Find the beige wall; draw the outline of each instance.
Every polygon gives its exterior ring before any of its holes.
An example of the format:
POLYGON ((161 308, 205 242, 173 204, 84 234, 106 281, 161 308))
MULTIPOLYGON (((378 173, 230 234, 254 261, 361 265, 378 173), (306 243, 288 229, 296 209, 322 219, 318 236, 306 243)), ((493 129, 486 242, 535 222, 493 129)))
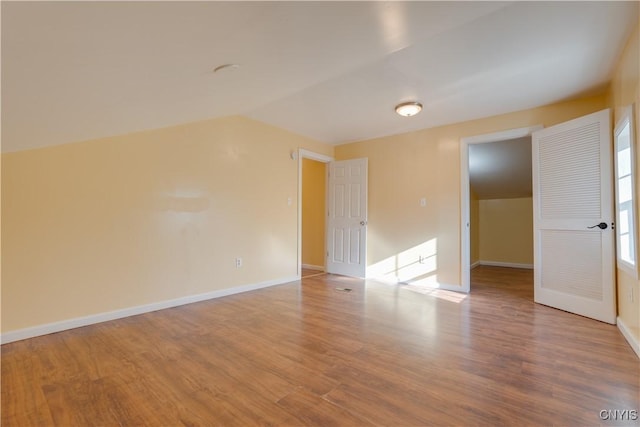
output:
MULTIPOLYGON (((298 146, 331 156, 334 148, 246 118, 231 117, 109 138, 2 155, 2 332, 215 290, 295 276, 296 272, 296 221, 297 167, 288 154, 298 146), (244 267, 235 269, 234 257, 244 258, 244 267)), ((334 149, 337 160, 369 157, 369 217, 367 262, 369 266, 415 248, 424 248, 433 259, 438 282, 460 285, 460 138, 539 124, 548 126, 612 106, 617 117, 621 107, 639 100, 637 27, 617 67, 609 96, 596 96, 488 118, 338 146, 334 149), (420 197, 427 198, 427 207, 419 207, 420 197)), ((619 314, 629 326, 639 325, 638 302, 631 304, 622 297, 630 286, 639 298, 638 280, 619 271, 619 314)), ((635 151, 640 165, 640 149, 635 151)))
POLYGON ((325 267, 325 229, 326 169, 325 163, 304 158, 302 168, 302 263, 313 266, 320 267, 325 267))
MULTIPOLYGON (((636 199, 640 201, 640 147, 638 147, 638 136, 640 132, 640 38, 640 21, 633 34, 628 41, 615 71, 611 86, 610 101, 614 111, 614 124, 620 119, 622 109, 635 102, 635 120, 636 138, 633 142, 636 155, 636 199)), ((630 327, 638 342, 640 342, 640 283, 638 279, 628 275, 625 271, 617 269, 618 283, 617 295, 618 299, 618 314, 625 324, 630 327), (631 288, 636 298, 633 302, 627 297, 631 288)), ((638 212, 636 212, 636 223, 640 224, 638 220, 638 212)), ((636 237, 638 240, 638 234, 636 230, 636 237)))
POLYGON ((479 257, 480 261, 513 264, 522 264, 533 265, 533 206, 532 197, 527 198, 479 200, 479 257))
POLYGON ((470 187, 470 203, 469 207, 470 211, 470 263, 472 265, 480 260, 480 221, 479 217, 480 213, 480 202, 475 192, 470 187))
POLYGON ((337 146, 335 151, 337 160, 365 157, 369 158, 369 213, 367 266, 374 267, 426 242, 434 242, 436 265, 433 276, 438 283, 460 286, 460 138, 541 124, 549 126, 607 108, 607 97, 602 95, 471 121, 337 146), (421 208, 418 201, 422 196, 427 199, 427 208, 421 208))
POLYGON ((2 331, 6 332, 43 324, 238 286, 295 277, 297 272, 297 161, 291 160, 290 152, 300 147, 331 156, 334 148, 246 118, 230 117, 86 142, 12 153, 2 155, 2 331), (235 256, 243 257, 244 267, 235 268, 235 256))

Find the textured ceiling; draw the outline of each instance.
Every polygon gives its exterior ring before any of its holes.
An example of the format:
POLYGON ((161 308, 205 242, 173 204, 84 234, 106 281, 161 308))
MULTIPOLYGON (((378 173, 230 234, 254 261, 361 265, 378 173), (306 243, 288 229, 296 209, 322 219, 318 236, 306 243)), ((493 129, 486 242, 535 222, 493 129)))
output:
POLYGON ((321 141, 335 144, 404 132, 539 106, 602 89, 609 80, 616 61, 638 17, 638 2, 151 2, 2 2, 2 151, 13 151, 126 133, 239 113, 321 141), (413 118, 398 117, 393 110, 396 103, 416 99, 424 104, 424 112, 413 118), (223 63, 238 63, 242 67, 213 74, 212 70, 223 63))

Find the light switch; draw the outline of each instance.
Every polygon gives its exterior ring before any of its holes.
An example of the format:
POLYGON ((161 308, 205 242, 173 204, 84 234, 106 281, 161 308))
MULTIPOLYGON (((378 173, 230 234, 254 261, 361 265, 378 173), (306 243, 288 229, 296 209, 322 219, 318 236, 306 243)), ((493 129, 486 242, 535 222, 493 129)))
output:
POLYGON ((426 203, 427 205, 426 197, 425 199, 424 197, 420 199, 420 206, 422 207, 426 207, 426 203))
POLYGON ((287 205, 290 206, 292 205, 292 198, 290 197, 288 197, 287 201, 287 205))

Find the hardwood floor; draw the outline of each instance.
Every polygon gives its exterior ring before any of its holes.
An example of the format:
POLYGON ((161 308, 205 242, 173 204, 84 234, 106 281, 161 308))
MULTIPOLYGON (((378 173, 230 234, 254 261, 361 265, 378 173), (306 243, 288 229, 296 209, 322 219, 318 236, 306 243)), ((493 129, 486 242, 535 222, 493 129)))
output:
POLYGON ((2 426, 221 425, 387 425, 561 425, 565 426, 612 425, 598 418, 601 410, 639 410, 640 363, 616 327, 532 303, 532 272, 524 270, 479 267, 472 272, 472 293, 467 295, 402 286, 394 286, 324 274, 288 284, 2 345, 1 416, 2 426))
POLYGON ((304 268, 303 266, 301 269, 301 277, 303 278, 307 278, 307 277, 319 275, 324 274, 324 272, 319 270, 304 268))

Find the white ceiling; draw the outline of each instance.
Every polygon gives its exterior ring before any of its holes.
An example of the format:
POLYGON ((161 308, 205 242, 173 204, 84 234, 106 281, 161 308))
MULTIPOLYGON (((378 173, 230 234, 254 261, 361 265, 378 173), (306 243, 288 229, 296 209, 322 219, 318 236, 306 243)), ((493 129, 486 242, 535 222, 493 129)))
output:
POLYGON ((638 17, 638 2, 120 2, 2 2, 2 151, 13 151, 162 127, 197 120, 241 114, 323 141, 334 144, 398 133, 539 106, 599 90, 609 81, 616 61, 638 17), (409 119, 395 115, 393 106, 406 100, 419 100, 425 107, 422 114, 409 119), (213 74, 212 69, 224 63, 238 63, 242 67, 213 74))
POLYGON ((469 178, 470 186, 479 199, 515 198, 532 196, 532 165, 531 136, 489 143, 469 144, 469 178))

